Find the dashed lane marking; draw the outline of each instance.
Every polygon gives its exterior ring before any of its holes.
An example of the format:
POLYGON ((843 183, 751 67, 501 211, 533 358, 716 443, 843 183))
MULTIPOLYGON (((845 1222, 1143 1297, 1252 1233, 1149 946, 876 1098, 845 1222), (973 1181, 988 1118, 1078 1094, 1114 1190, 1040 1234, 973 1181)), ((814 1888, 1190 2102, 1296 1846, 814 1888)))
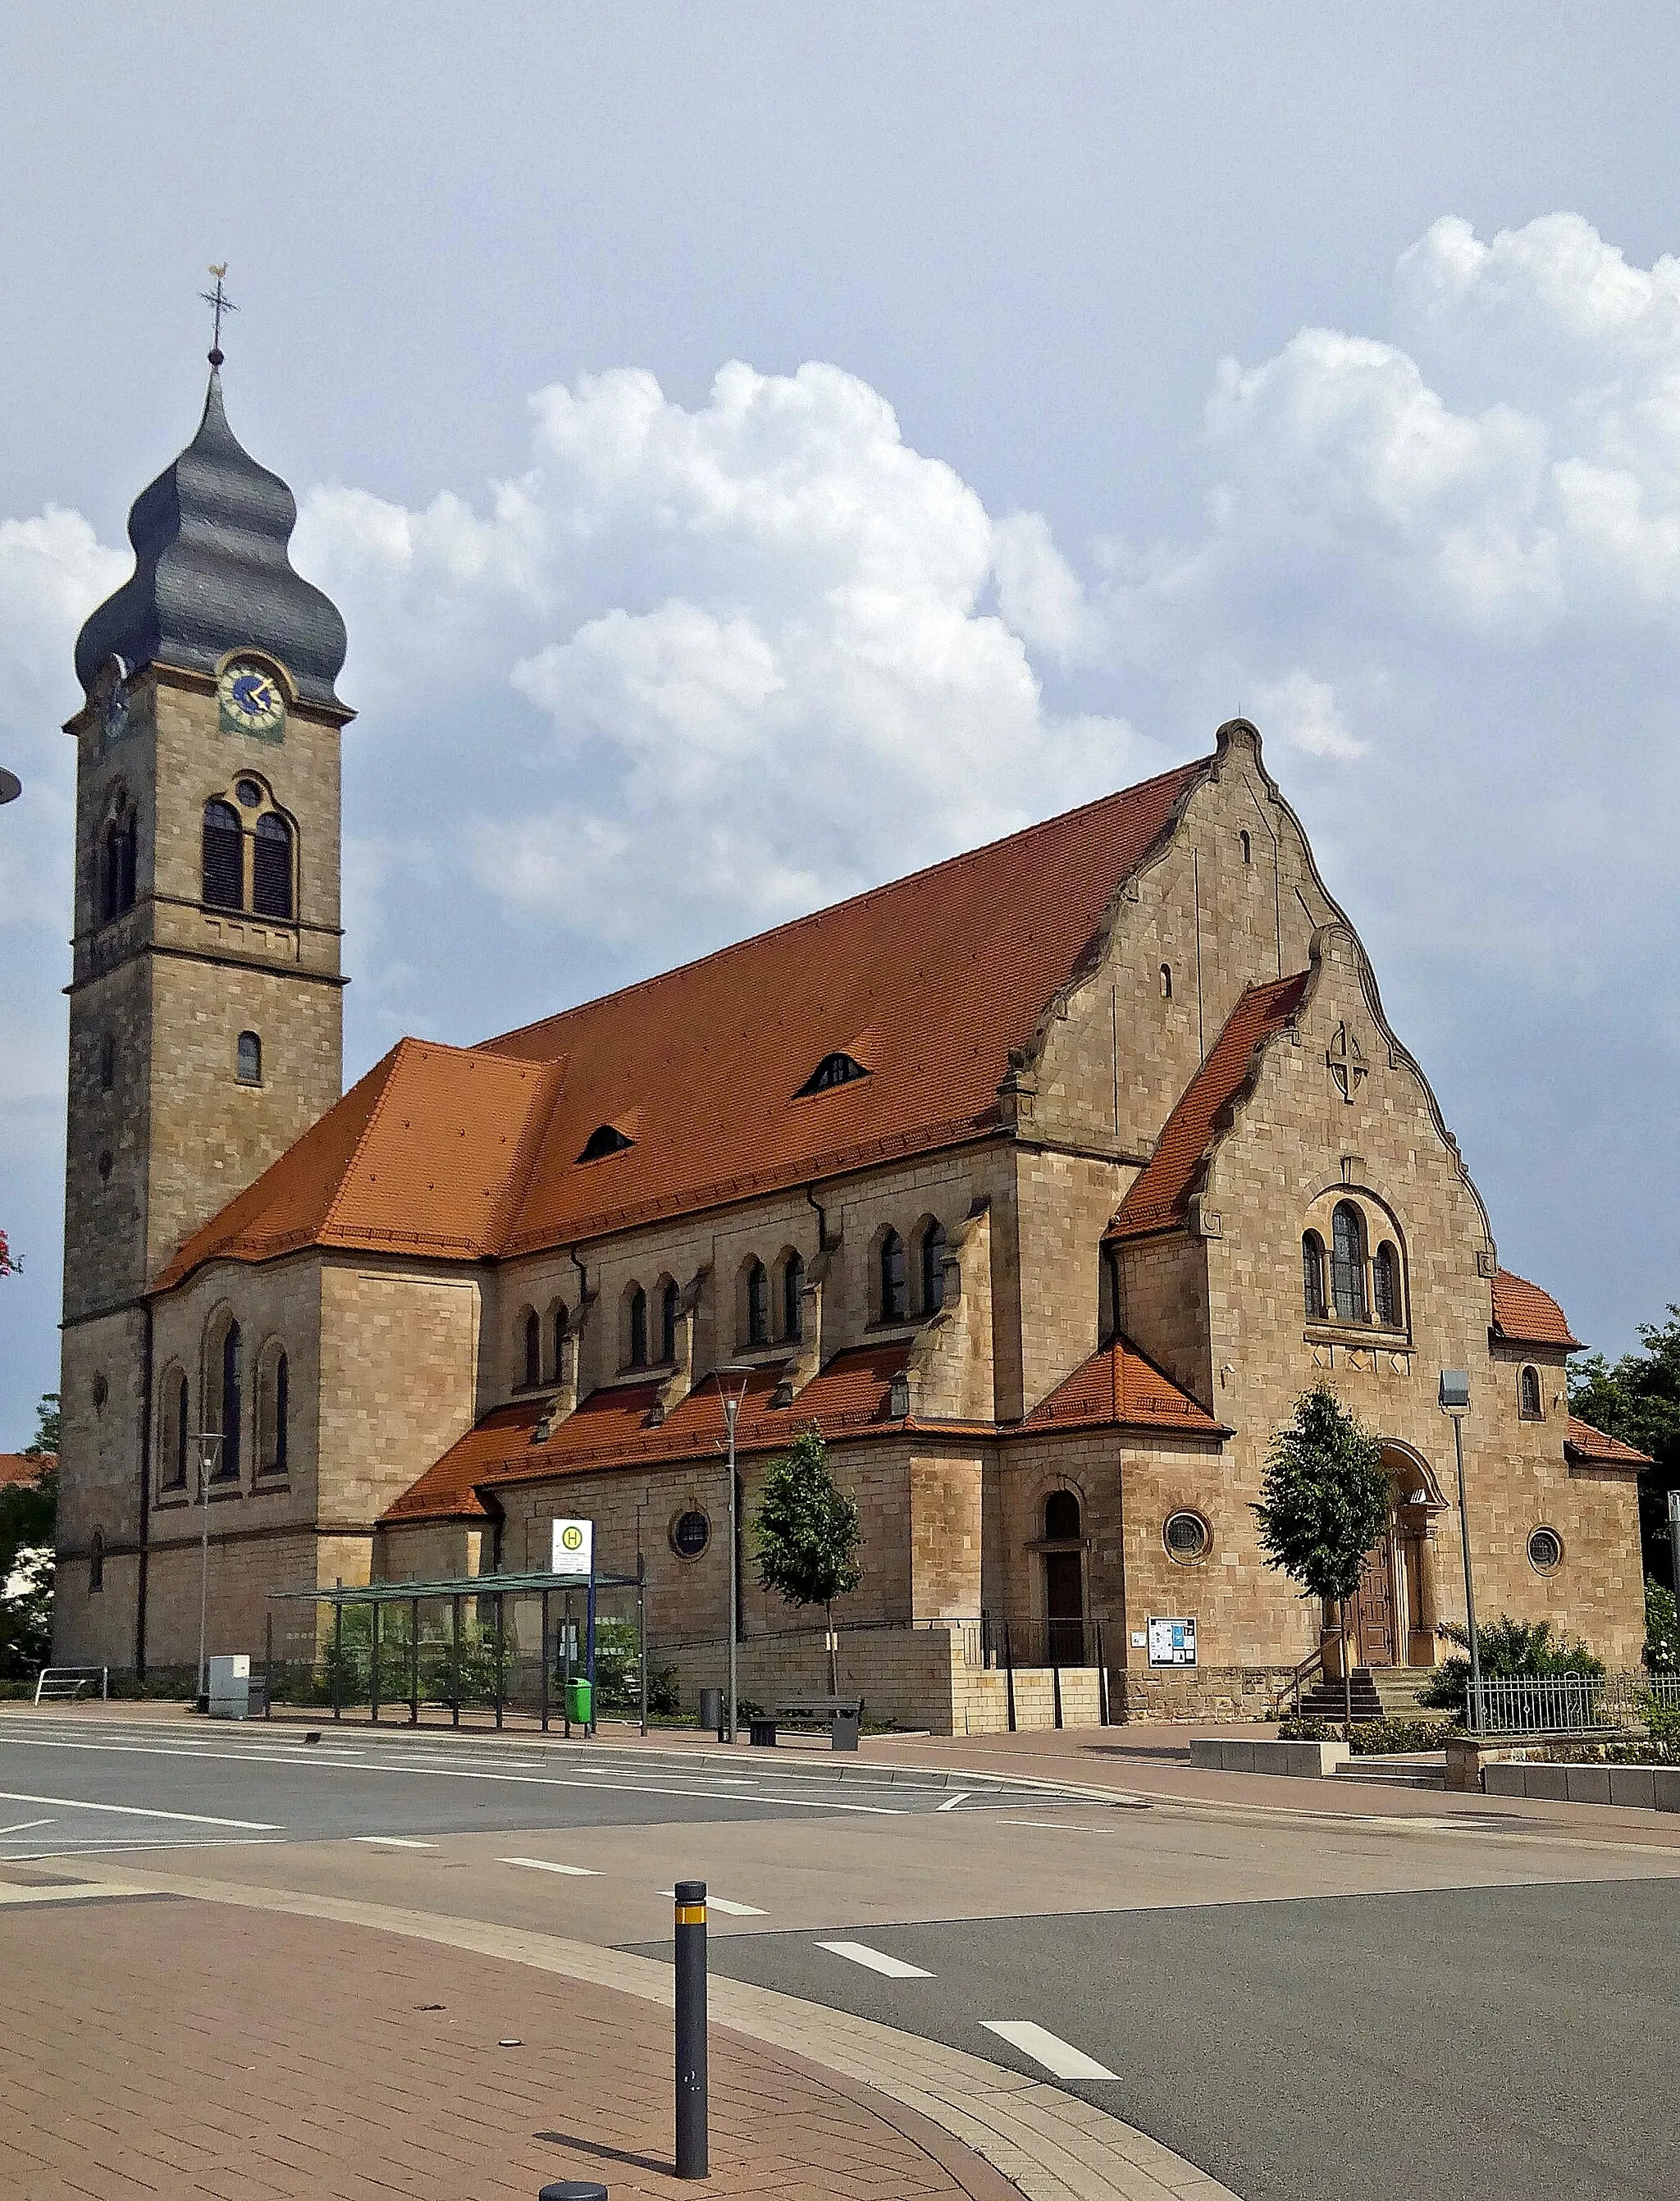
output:
POLYGON ((816 1945, 821 1948, 889 1978, 899 1979, 934 1977, 931 1972, 857 1942, 849 1940, 824 1940, 816 1945))
POLYGON ((938 1812, 950 1812, 955 1811, 974 1792, 967 1791, 957 1791, 946 1800, 940 1803, 936 1808, 938 1812))
POLYGON ((83 1799, 13 1792, 0 1792, 0 1800, 53 1805, 58 1809, 95 1811, 117 1816, 222 1827, 251 1832, 269 1833, 279 1831, 279 1822, 261 1822, 232 1818, 139 1807, 135 1805, 96 1803, 83 1799))
POLYGON ((408 1850, 431 1851, 438 1846, 434 1843, 422 1840, 375 1834, 358 1836, 352 1838, 361 1844, 408 1850))
MULTIPOLYGON (((727 1899, 708 1893, 706 1900, 709 1907, 728 1916, 762 1916, 769 1915, 762 1909, 727 1899)), ((675 1900, 674 1888, 658 1891, 664 1898, 675 1900)))
POLYGON ((507 1857, 496 1860, 505 1865, 536 1869, 570 1876, 601 1876, 595 1869, 584 1868, 567 1864, 524 1857, 507 1857))
POLYGON ((1107 2080, 1118 2076, 1081 2051, 1039 2025, 1030 2022, 982 2022, 983 2026, 1058 2078, 1067 2080, 1107 2080))
POLYGON ((9 1836, 55 1823, 54 1818, 45 1817, 17 1822, 0 1828, 0 1837, 9 1836))

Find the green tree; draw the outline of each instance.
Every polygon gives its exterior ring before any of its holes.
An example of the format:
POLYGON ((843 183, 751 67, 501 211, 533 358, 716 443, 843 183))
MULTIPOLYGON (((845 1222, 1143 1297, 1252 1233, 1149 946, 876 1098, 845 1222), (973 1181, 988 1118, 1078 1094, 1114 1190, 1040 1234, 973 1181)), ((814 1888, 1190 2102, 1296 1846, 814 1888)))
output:
POLYGON ((16 1483, 0 1488, 0 1678, 24 1678, 47 1658, 50 1639, 57 1470, 50 1466, 32 1484, 16 1483))
POLYGON ((50 1393, 42 1395, 38 1406, 38 1428, 33 1440, 25 1449, 25 1456, 56 1455, 61 1448, 62 1418, 59 1394, 50 1393))
POLYGON ((1642 1348, 1611 1365, 1598 1353, 1578 1360, 1569 1373, 1570 1410, 1599 1429, 1649 1454, 1656 1464, 1639 1476, 1641 1532, 1645 1574, 1671 1582, 1674 1579, 1666 1506, 1668 1491, 1680 1486, 1680 1306, 1670 1304, 1666 1324, 1639 1324, 1642 1348))
POLYGON ((1260 1503, 1254 1507, 1267 1562, 1301 1584, 1303 1593, 1336 1605, 1342 1639, 1345 1723, 1351 1737, 1351 1660, 1348 1650, 1346 1604, 1358 1587, 1366 1555, 1382 1535, 1389 1517, 1390 1490, 1379 1444, 1325 1382, 1299 1398, 1291 1420, 1277 1430, 1269 1447, 1260 1503))
POLYGON ((822 1436, 814 1424, 797 1435, 790 1449, 771 1465, 752 1523, 759 1584, 798 1608, 820 1604, 825 1609, 828 1632, 831 1693, 837 1693, 837 1666, 832 1634, 832 1601, 856 1588, 863 1576, 857 1555, 861 1530, 857 1505, 837 1487, 828 1470, 822 1436))
MULTIPOLYGON (((1554 1633, 1550 1620, 1526 1623, 1501 1613, 1493 1621, 1478 1625, 1477 1640, 1479 1669, 1483 1680, 1563 1675, 1602 1677, 1605 1665, 1582 1641, 1554 1633)), ((1464 1706, 1471 1671, 1468 1655, 1450 1655, 1435 1668, 1419 1696, 1422 1704, 1446 1711, 1464 1706)), ((1454 1623, 1440 1623, 1437 1632, 1468 1652, 1469 1632, 1454 1623)))
POLYGON ((1646 1630, 1643 1659, 1649 1671, 1665 1674, 1680 1672, 1680 1604, 1672 1590, 1654 1578, 1648 1577, 1645 1586, 1646 1630))

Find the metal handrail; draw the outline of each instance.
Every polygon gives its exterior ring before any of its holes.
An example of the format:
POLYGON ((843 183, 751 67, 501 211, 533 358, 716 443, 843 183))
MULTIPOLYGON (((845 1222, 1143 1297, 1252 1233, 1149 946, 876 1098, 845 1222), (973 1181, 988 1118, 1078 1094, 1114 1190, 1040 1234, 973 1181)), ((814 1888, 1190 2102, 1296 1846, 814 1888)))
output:
POLYGON ((1281 1717, 1283 1696, 1287 1693, 1293 1693, 1293 1716, 1299 1717, 1303 1684, 1313 1673, 1324 1671, 1324 1647, 1322 1640, 1319 1646, 1291 1670, 1289 1679, 1276 1692, 1272 1717, 1281 1717))

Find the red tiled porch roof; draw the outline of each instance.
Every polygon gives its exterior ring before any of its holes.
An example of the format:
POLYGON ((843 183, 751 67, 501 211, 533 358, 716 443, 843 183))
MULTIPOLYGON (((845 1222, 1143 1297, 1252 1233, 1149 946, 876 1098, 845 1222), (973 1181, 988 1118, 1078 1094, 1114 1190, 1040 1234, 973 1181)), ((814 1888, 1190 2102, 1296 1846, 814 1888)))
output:
POLYGON ((1077 1426, 1116 1425, 1169 1429, 1206 1435, 1223 1435, 1228 1432, 1211 1415, 1125 1338, 1118 1336, 1112 1345, 1094 1353, 1042 1400, 1019 1426, 1025 1434, 1077 1426))
POLYGON ((1588 1463, 1612 1465, 1636 1470, 1655 1464, 1651 1457, 1571 1414, 1568 1420, 1565 1439, 1565 1455, 1588 1463))
POLYGON ((1571 1351, 1580 1349, 1580 1341, 1573 1336, 1562 1308, 1552 1296, 1537 1285, 1501 1269, 1495 1273, 1492 1293, 1493 1312, 1492 1329, 1501 1342, 1563 1347, 1571 1351))

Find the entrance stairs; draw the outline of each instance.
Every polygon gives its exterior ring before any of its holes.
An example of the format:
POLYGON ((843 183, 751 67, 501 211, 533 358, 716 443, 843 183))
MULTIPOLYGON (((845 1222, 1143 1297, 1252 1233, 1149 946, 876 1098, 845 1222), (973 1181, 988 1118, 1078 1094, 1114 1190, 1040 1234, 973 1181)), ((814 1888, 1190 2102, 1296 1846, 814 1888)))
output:
MULTIPOLYGON (((1409 1719, 1424 1716, 1416 1696, 1426 1676, 1424 1670, 1355 1667, 1352 1676, 1352 1711, 1355 1724, 1383 1718, 1409 1719)), ((1345 1716, 1342 1682, 1321 1676, 1301 1697, 1301 1717, 1341 1724, 1345 1716)))

